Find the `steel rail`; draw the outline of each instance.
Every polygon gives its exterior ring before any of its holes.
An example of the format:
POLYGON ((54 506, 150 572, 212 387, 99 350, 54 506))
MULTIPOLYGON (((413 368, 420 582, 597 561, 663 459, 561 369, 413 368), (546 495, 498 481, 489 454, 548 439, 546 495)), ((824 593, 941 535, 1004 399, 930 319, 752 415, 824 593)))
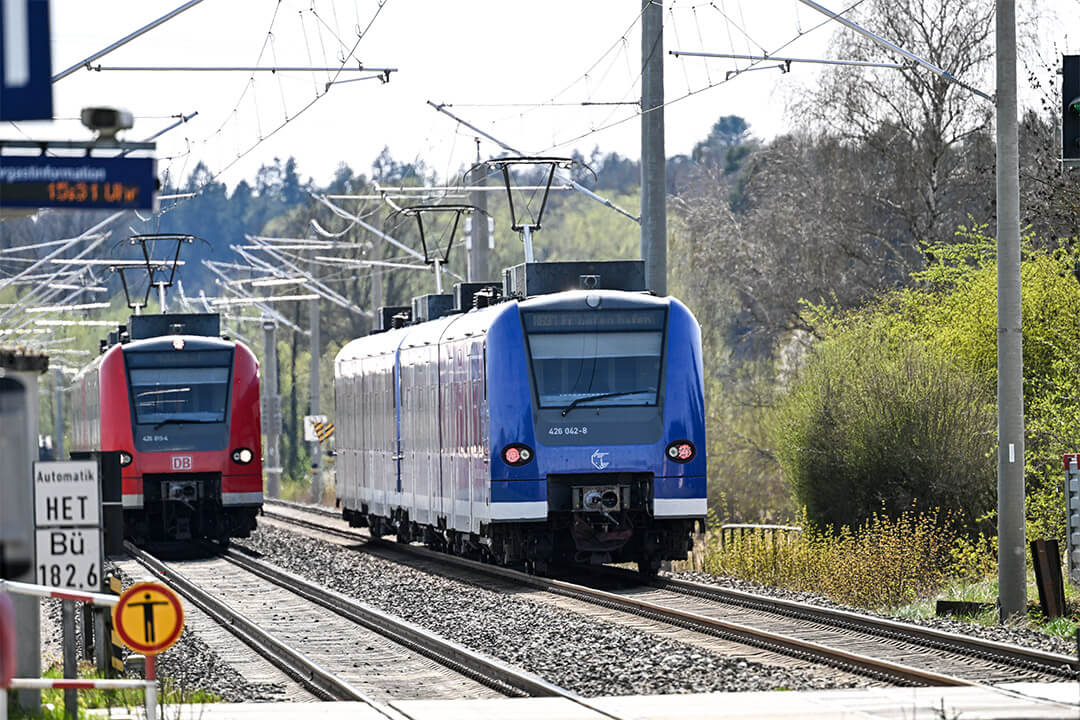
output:
POLYGON ((367 704, 385 717, 400 720, 401 714, 390 707, 368 696, 344 680, 334 675, 262 629, 254 622, 199 587, 179 572, 157 558, 125 540, 125 550, 152 573, 178 591, 215 621, 303 686, 321 698, 335 700, 354 700, 367 704))
POLYGON ((287 571, 256 559, 235 549, 230 549, 223 553, 224 558, 249 572, 332 611, 345 618, 379 634, 452 670, 511 697, 567 697, 568 692, 530 673, 525 672, 439 636, 419 626, 381 611, 358 600, 318 585, 287 571))
MULTIPOLYGON (((972 681, 863 655, 752 627, 568 582, 534 575, 408 545, 388 544, 409 554, 460 567, 604 607, 644 617, 691 630, 798 658, 831 665, 841 669, 894 683, 936 686, 982 686, 972 681)), ((323 526, 318 523, 267 511, 264 506, 263 513, 272 518, 359 541, 373 542, 368 538, 357 533, 323 526)), ((311 512, 307 507, 291 504, 299 509, 311 512)))
MULTIPOLYGON (((794 618, 803 619, 889 638, 902 640, 933 648, 955 651, 958 646, 966 653, 974 656, 1075 679, 1080 671, 1080 661, 1076 657, 984 639, 840 609, 817 606, 781 598, 764 597, 747 592, 679 579, 660 576, 650 579, 649 584, 654 587, 686 595, 794 618)), ((603 572, 626 578, 637 574, 615 568, 608 568, 603 572)))

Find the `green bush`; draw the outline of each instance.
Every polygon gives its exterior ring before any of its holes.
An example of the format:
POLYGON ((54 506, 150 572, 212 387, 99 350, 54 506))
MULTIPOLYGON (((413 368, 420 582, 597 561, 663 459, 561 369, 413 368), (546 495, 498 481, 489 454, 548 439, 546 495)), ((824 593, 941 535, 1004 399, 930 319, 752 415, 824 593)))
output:
MULTIPOLYGON (((919 286, 896 291, 853 313, 843 314, 816 307, 811 310, 823 338, 782 405, 786 414, 773 424, 774 440, 786 472, 797 489, 818 487, 825 498, 802 500, 809 506, 848 502, 843 490, 831 486, 806 456, 846 471, 847 482, 868 484, 853 495, 861 510, 853 517, 867 517, 882 479, 866 471, 876 452, 878 468, 911 463, 914 471, 928 454, 922 452, 935 418, 943 422, 973 412, 972 436, 939 441, 954 452, 940 457, 944 478, 959 472, 958 457, 971 460, 962 484, 992 487, 996 469, 996 420, 987 425, 964 388, 977 391, 987 401, 992 418, 996 418, 997 349, 997 289, 995 243, 982 226, 960 229, 954 242, 929 248, 930 266, 913 277, 919 286), (938 380, 943 391, 950 388, 962 406, 949 411, 940 404, 948 396, 933 394, 934 378, 912 379, 911 388, 902 387, 908 364, 925 372, 939 366, 944 376, 938 380), (885 417, 870 389, 885 390, 896 387, 893 415, 885 417), (880 440, 880 447, 845 444, 851 437, 880 440), (920 393, 927 397, 927 408, 914 407, 920 393), (918 431, 904 423, 905 418, 921 425, 918 431), (853 396, 835 401, 831 397, 840 393, 853 396), (839 363, 837 369, 823 367, 828 362, 839 363)), ((1065 509, 1062 494, 1062 453, 1080 451, 1080 287, 1076 254, 1066 249, 1034 249, 1029 237, 1023 245, 1022 288, 1027 533, 1030 538, 1064 538, 1065 509)), ((921 494, 922 481, 914 481, 911 493, 886 502, 891 513, 913 495, 923 504, 963 510, 968 518, 979 517, 983 502, 969 506, 921 494)), ((975 497, 967 487, 960 495, 975 497)))
POLYGON ((855 527, 880 510, 895 517, 916 502, 923 506, 947 508, 968 518, 980 517, 993 503, 994 474, 987 458, 993 449, 995 419, 991 402, 979 382, 924 342, 892 333, 888 323, 871 316, 837 327, 830 337, 816 346, 786 396, 779 402, 773 428, 774 446, 798 503, 805 506, 808 519, 813 525, 855 527))

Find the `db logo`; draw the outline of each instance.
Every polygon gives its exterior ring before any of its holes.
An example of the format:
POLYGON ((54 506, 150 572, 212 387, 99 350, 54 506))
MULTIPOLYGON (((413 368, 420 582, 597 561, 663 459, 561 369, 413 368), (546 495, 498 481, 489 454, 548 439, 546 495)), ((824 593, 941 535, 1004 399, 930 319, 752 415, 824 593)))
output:
POLYGON ((193 458, 190 456, 172 456, 172 470, 175 471, 191 470, 193 467, 193 458))

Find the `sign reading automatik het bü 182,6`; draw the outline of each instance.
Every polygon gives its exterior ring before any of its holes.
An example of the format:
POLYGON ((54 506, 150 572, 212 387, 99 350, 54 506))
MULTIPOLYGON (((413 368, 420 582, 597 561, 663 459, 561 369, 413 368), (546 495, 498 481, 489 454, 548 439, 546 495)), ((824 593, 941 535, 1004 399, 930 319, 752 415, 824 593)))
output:
POLYGON ((100 588, 102 555, 100 520, 100 482, 97 461, 34 462, 34 482, 36 541, 36 577, 41 585, 71 589, 96 590, 100 588))

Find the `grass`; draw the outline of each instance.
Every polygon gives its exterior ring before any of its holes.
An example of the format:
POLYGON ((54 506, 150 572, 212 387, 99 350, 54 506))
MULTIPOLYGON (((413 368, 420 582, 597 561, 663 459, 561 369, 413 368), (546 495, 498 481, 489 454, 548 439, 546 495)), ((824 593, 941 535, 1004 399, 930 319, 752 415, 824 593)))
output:
MULTIPOLYGON (((857 529, 817 530, 804 525, 802 533, 753 534, 722 541, 717 523, 696 544, 690 561, 677 565, 676 570, 693 570, 737 578, 765 585, 823 595, 840 603, 905 618, 934 617, 938 599, 989 603, 992 607, 998 596, 993 538, 972 540, 954 529, 956 524, 934 512, 917 512, 913 509, 894 518, 876 514, 857 529)), ((1066 581, 1066 617, 1046 620, 1041 614, 1033 572, 1028 568, 1029 613, 1018 624, 1072 640, 1080 624, 1080 590, 1066 581)), ((998 624, 996 608, 962 619, 985 625, 998 624)))
MULTIPOLYGON (((141 707, 145 701, 142 691, 132 690, 105 690, 92 689, 77 691, 80 718, 88 717, 86 711, 92 709, 141 707)), ((14 694, 9 696, 9 717, 16 720, 32 718, 46 720, 65 720, 64 690, 51 689, 41 691, 42 710, 40 714, 32 714, 19 708, 14 699, 14 694)), ((162 691, 158 701, 162 706, 173 704, 202 704, 218 702, 222 698, 205 690, 180 687, 168 679, 163 679, 161 683, 162 691)), ((80 678, 102 678, 102 674, 91 663, 81 663, 76 674, 80 678)), ((63 678, 62 665, 53 665, 42 674, 47 678, 63 678)))
MULTIPOLYGON (((288 501, 308 504, 314 502, 311 485, 311 476, 295 481, 283 480, 281 484, 281 499, 288 501)), ((322 495, 317 504, 333 507, 336 499, 334 489, 334 473, 324 468, 322 495)))

